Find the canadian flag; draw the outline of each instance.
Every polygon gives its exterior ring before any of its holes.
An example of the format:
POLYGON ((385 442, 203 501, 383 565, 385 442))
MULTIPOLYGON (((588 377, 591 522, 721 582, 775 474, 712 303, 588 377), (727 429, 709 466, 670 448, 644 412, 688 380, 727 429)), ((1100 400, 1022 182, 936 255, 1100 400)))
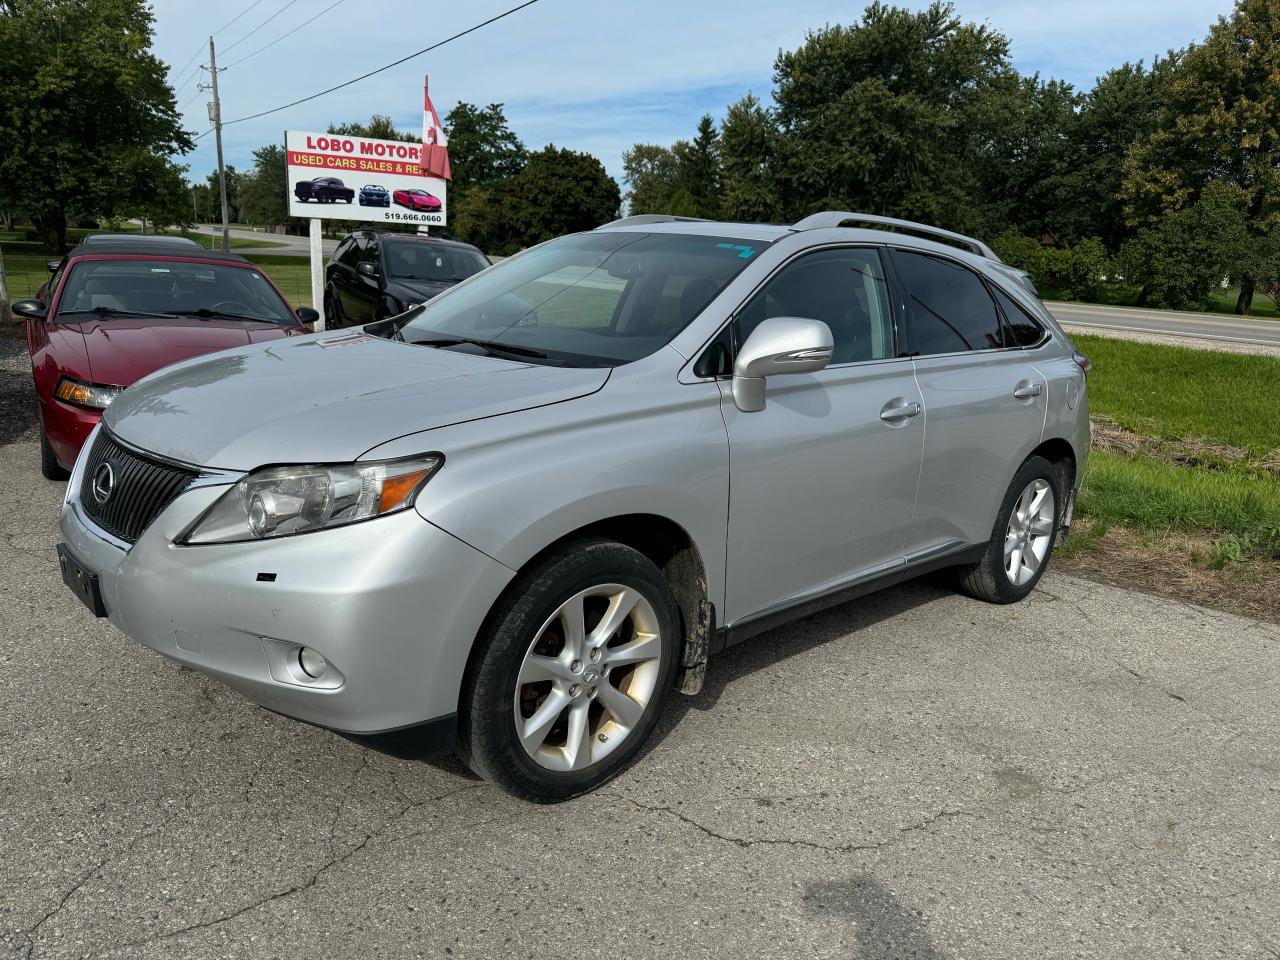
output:
POLYGON ((451 181, 451 173, 447 145, 447 136, 429 95, 428 88, 428 78, 424 76, 424 104, 422 170, 428 176, 437 177, 451 181))

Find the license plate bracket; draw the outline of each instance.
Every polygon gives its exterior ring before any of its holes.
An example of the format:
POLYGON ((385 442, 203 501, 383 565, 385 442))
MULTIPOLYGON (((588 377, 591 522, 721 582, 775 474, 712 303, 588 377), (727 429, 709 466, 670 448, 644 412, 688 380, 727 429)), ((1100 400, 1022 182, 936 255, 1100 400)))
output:
POLYGON ((98 575, 91 571, 62 544, 57 544, 58 562, 64 582, 96 617, 107 617, 107 611, 102 598, 98 575))

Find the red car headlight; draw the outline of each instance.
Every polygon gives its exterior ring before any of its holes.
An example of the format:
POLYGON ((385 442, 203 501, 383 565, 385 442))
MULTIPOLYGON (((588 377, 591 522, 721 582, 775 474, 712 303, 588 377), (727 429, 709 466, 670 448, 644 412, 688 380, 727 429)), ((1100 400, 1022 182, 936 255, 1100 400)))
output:
POLYGON ((101 410, 106 408, 124 388, 117 386, 109 386, 89 384, 64 376, 57 385, 54 395, 58 399, 71 404, 91 409, 101 410))

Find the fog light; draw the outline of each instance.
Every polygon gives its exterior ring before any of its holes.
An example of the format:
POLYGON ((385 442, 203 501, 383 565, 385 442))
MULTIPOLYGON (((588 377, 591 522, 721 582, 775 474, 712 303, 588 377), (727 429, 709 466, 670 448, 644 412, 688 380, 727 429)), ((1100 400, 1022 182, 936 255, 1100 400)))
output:
POLYGON ((314 679, 320 679, 327 672, 328 664, 324 657, 314 650, 303 646, 299 651, 298 656, 299 666, 306 675, 314 679))

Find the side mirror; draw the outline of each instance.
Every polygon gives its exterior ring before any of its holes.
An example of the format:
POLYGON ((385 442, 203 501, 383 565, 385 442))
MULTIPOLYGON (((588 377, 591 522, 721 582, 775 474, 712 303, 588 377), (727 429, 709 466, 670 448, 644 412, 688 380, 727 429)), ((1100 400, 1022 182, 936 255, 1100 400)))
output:
POLYGON ((380 272, 375 264, 365 261, 357 264, 357 273, 362 276, 372 279, 378 279, 380 276, 380 272))
POLYGON ((295 314, 299 321, 310 329, 319 319, 319 312, 311 307, 297 307, 295 314))
POLYGON ((59 260, 49 260, 47 263, 47 267, 48 271, 51 275, 56 272, 62 262, 59 258, 59 260))
POLYGON ((739 350, 734 366, 732 392, 736 407, 743 412, 755 412, 765 408, 765 382, 767 377, 776 375, 817 372, 827 366, 833 356, 834 342, 830 328, 821 321, 796 317, 778 317, 764 320, 753 331, 739 350))
POLYGON ((35 299, 28 299, 14 302, 11 307, 13 314, 17 317, 35 320, 44 320, 47 315, 47 308, 42 301, 35 299))

